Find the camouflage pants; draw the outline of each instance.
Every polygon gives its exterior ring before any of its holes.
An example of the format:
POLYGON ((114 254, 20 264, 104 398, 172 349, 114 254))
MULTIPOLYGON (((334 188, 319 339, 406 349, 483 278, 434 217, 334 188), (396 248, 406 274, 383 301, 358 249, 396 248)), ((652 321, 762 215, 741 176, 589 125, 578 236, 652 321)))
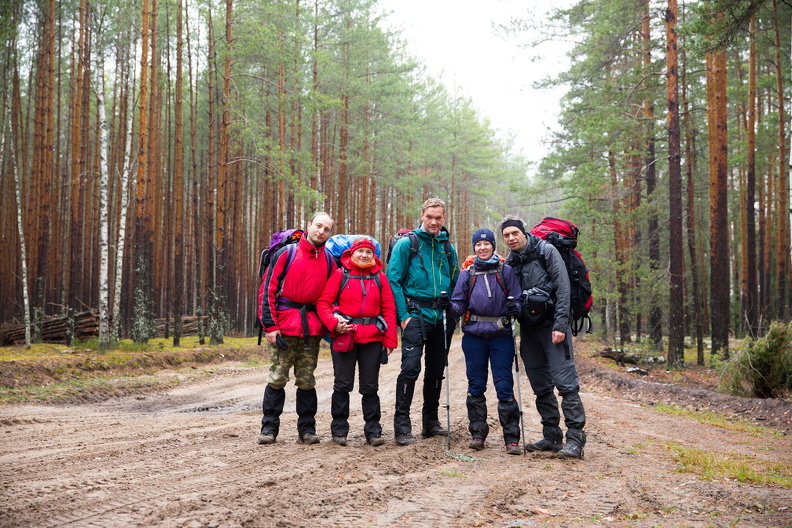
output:
POLYGON ((288 350, 283 350, 274 345, 268 344, 269 355, 271 364, 267 382, 273 389, 283 389, 289 381, 289 370, 294 367, 295 384, 299 389, 308 390, 313 389, 316 383, 314 373, 318 363, 319 346, 322 339, 318 336, 310 336, 308 350, 306 350, 304 337, 282 335, 288 346, 288 350))

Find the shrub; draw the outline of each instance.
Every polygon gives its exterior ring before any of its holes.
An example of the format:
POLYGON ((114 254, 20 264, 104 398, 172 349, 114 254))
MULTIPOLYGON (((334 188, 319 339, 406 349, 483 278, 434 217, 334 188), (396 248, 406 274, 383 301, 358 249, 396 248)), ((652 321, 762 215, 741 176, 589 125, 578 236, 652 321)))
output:
POLYGON ((734 355, 726 366, 723 377, 727 390, 732 394, 762 398, 780 398, 792 393, 792 321, 788 324, 773 323, 765 336, 755 341, 751 340, 746 341, 746 350, 734 355))

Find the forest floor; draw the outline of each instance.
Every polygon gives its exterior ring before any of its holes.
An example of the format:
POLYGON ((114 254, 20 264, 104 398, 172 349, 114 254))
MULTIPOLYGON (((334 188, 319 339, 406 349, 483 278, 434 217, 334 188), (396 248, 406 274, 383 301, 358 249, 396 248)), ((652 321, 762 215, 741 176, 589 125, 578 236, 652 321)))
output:
MULTIPOLYGON (((507 455, 503 449, 492 388, 488 394, 491 432, 485 450, 477 452, 467 449, 464 360, 456 337, 449 357, 452 445, 443 438, 423 439, 405 448, 393 444, 392 424, 395 380, 399 369, 398 350, 381 372, 381 390, 385 445, 374 448, 364 443, 359 397, 352 397, 350 444, 344 448, 329 441, 332 364, 324 353, 317 371, 319 445, 298 444, 293 385, 288 385, 286 409, 276 445, 257 445, 261 400, 267 368, 263 362, 244 362, 227 352, 221 364, 185 364, 175 360, 173 369, 146 368, 147 383, 129 382, 127 369, 119 367, 116 380, 108 358, 79 358, 80 364, 106 363, 109 383, 82 389, 58 402, 0 404, 0 527, 88 526, 93 527, 570 527, 792 527, 792 401, 746 399, 714 393, 718 375, 701 367, 673 373, 657 367, 645 375, 631 374, 596 355, 598 343, 576 340, 576 353, 587 417, 588 443, 584 460, 561 460, 549 454, 507 455)), ((66 360, 37 370, 23 360, 0 362, 0 381, 8 387, 28 375, 49 383, 54 373, 76 368, 66 360)), ((521 380, 526 436, 535 441, 541 429, 525 374, 521 380)), ((420 390, 412 409, 414 428, 420 430, 420 390)))

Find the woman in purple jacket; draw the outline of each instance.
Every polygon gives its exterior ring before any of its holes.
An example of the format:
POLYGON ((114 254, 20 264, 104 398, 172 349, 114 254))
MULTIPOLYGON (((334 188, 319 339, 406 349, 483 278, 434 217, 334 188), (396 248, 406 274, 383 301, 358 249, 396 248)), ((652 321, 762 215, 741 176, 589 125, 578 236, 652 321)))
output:
POLYGON ((465 357, 468 382, 467 405, 471 438, 469 445, 470 449, 479 450, 484 448, 489 429, 487 422, 486 389, 489 363, 492 369, 493 380, 498 400, 498 413, 508 454, 521 454, 519 420, 520 409, 514 395, 512 369, 515 353, 512 329, 513 319, 520 314, 520 298, 521 292, 519 280, 511 267, 503 264, 501 258, 495 254, 495 238, 492 230, 480 229, 473 234, 472 241, 475 257, 471 266, 461 271, 452 296, 449 316, 462 318, 462 346, 465 357))

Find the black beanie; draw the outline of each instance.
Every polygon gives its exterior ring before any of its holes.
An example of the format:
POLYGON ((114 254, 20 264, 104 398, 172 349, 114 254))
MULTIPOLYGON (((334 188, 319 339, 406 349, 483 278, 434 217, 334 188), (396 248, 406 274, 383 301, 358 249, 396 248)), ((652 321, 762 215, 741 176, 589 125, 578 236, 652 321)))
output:
POLYGON ((472 244, 474 249, 477 242, 481 240, 485 240, 491 243, 494 252, 496 246, 495 237, 493 232, 487 229, 482 229, 477 230, 472 237, 472 244))
POLYGON ((510 219, 502 222, 500 226, 501 232, 508 227, 517 227, 521 232, 526 233, 524 224, 521 220, 515 219, 510 219))

